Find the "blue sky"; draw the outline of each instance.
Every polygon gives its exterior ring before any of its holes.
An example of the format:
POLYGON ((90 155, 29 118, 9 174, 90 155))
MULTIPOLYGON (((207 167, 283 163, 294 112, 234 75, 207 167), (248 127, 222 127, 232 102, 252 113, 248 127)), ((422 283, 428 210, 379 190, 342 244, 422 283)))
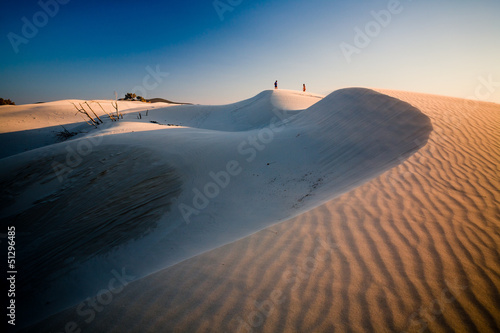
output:
POLYGON ((371 0, 336 1, 332 0, 218 0, 218 13, 213 0, 193 1, 119 1, 43 0, 38 1, 6 1, 0 14, 0 97, 13 99, 17 104, 73 98, 88 99, 112 99, 116 90, 120 96, 133 90, 147 97, 157 97, 204 104, 223 104, 248 98, 266 89, 271 89, 275 80, 279 80, 280 88, 299 90, 305 82, 309 91, 324 94, 343 87, 358 86, 407 90, 500 102, 500 0, 371 0), (346 56, 345 45, 349 45, 357 51, 346 56), (35 25, 36 33, 25 27, 26 23, 35 25), (371 12, 382 15, 378 22, 371 12), (358 31, 366 36, 360 37, 358 31))

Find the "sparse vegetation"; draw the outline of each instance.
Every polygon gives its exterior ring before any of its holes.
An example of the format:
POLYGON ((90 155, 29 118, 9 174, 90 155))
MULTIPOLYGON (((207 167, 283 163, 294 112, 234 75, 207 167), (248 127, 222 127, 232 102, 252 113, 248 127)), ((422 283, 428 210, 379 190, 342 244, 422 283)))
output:
POLYGON ((116 112, 116 120, 118 121, 120 118, 120 116, 122 120, 123 118, 123 116, 120 112, 119 114, 118 105, 118 96, 116 91, 114 91, 115 96, 115 100, 114 104, 113 101, 111 104, 115 110, 116 112))
MULTIPOLYGON (((90 104, 86 101, 83 103, 79 103, 79 107, 74 103, 72 103, 78 114, 79 112, 86 123, 97 128, 97 126, 104 123, 104 122, 97 114, 92 108, 90 104), (90 115, 93 113, 94 117, 90 115), (87 110, 85 107, 86 104, 87 110)), ((120 118, 123 119, 123 115, 118 111, 118 105, 117 101, 111 103, 112 107, 116 110, 116 115, 113 115, 105 111, 105 110, 99 102, 91 101, 91 103, 97 103, 105 114, 107 114, 109 118, 113 121, 118 121, 120 118)))
POLYGON ((142 96, 137 96, 136 94, 132 93, 126 93, 124 98, 119 99, 125 101, 140 101, 146 103, 162 103, 177 104, 188 105, 192 105, 192 103, 190 103, 174 102, 166 99, 160 98, 153 98, 147 99, 142 96))
POLYGON ((131 101, 140 101, 142 102, 149 103, 149 101, 145 99, 145 98, 141 96, 137 96, 136 94, 132 93, 126 93, 124 99, 122 100, 131 101))
MULTIPOLYGON (((99 102, 94 102, 96 103, 100 106, 103 112, 105 112, 112 121, 118 121, 119 119, 119 118, 114 116, 106 111, 99 102)), ((113 106, 113 103, 112 104, 113 106)))
POLYGON ((63 125, 59 125, 63 128, 63 131, 60 131, 56 133, 56 135, 60 141, 64 141, 78 134, 77 132, 71 132, 66 129, 63 125))
POLYGON ((0 105, 14 105, 16 104, 9 99, 6 99, 0 98, 0 105))
POLYGON ((86 100, 85 103, 87 106, 98 120, 99 120, 99 121, 102 125, 103 121, 100 118, 91 107, 86 100))
POLYGON ((99 122, 91 117, 89 114, 82 105, 80 102, 79 106, 80 104, 80 108, 77 107, 76 104, 72 103, 75 108, 77 111, 77 113, 80 113, 85 122, 86 122, 90 125, 95 127, 96 129, 99 124, 99 122), (90 121, 90 122, 86 119, 88 118, 90 121), (86 117, 82 116, 85 115, 86 117))
POLYGON ((136 94, 134 93, 126 93, 125 96, 124 100, 131 101, 135 100, 136 96, 136 94))
POLYGON ((123 116, 120 112, 119 114, 118 104, 116 100, 113 104, 113 101, 111 104, 115 110, 116 112, 116 120, 123 119, 123 116))
POLYGON ((170 124, 162 124, 157 121, 153 120, 150 120, 150 122, 156 124, 164 126, 176 127, 180 127, 181 125, 172 124, 168 123, 170 124))

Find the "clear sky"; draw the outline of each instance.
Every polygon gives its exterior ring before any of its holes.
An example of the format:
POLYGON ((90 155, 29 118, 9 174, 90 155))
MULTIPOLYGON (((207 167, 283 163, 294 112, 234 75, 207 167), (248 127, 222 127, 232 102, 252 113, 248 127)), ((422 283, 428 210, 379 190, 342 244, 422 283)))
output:
POLYGON ((18 104, 71 98, 88 99, 112 99, 116 90, 121 97, 127 92, 134 92, 147 98, 154 97, 205 104, 223 104, 249 98, 263 90, 272 89, 274 81, 278 79, 280 88, 300 90, 304 82, 310 92, 325 94, 340 88, 358 86, 406 90, 500 102, 500 0, 355 0, 347 1, 325 0, 206 0, 146 1, 42 0, 38 1, 4 1, 0 13, 0 97, 9 98, 18 104))

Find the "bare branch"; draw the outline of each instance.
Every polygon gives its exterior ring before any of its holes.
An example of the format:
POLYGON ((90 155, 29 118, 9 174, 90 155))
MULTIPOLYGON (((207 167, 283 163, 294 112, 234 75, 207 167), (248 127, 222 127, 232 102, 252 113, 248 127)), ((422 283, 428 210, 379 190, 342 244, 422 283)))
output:
POLYGON ((97 118, 101 123, 102 124, 103 122, 99 117, 94 111, 88 103, 86 100, 85 103, 92 112, 97 118))
POLYGON ((114 121, 118 120, 114 118, 115 117, 110 114, 111 113, 106 112, 106 111, 99 102, 96 102, 101 108, 103 111, 103 112, 107 114, 109 118, 113 121, 114 121))
MULTIPOLYGON (((95 126, 97 129, 97 125, 99 125, 88 113, 82 106, 80 103, 80 108, 79 108, 73 103, 71 103, 75 108, 77 111, 77 113, 84 114, 88 117, 92 124, 91 125, 95 126)), ((82 116, 87 123, 88 123, 84 117, 82 116)))

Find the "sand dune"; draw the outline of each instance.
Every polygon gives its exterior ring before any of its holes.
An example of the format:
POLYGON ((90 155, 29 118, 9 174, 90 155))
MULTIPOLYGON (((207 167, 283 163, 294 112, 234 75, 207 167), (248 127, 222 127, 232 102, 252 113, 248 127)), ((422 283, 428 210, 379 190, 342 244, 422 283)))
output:
POLYGON ((62 331, 67 322, 73 322, 85 332, 182 332, 331 332, 335 331, 376 332, 392 331, 419 332, 427 329, 433 332, 498 332, 500 328, 500 192, 499 166, 500 158, 500 106, 492 103, 472 102, 453 98, 395 91, 381 91, 413 105, 430 117, 434 128, 427 145, 403 163, 349 192, 299 216, 261 231, 243 239, 195 257, 130 284, 114 295, 111 302, 95 312, 95 318, 79 314, 77 305, 30 328, 27 332, 62 331))
MULTIPOLYGON (((50 102, 38 104, 31 104, 11 106, 1 106, 0 139, 0 158, 6 157, 60 142, 56 134, 63 130, 63 126, 69 131, 81 132, 80 137, 92 130, 91 129, 75 108, 72 103, 85 105, 83 100, 62 100, 60 101, 50 102)), ((160 107, 164 108, 169 105, 164 103, 160 103, 153 105, 147 103, 123 101, 118 101, 118 105, 120 112, 126 115, 160 107)), ((99 103, 109 113, 115 112, 110 100, 98 100, 96 101, 88 101, 89 104, 103 119, 108 118, 97 103, 99 103)))
POLYGON ((129 282, 207 251, 249 235, 266 227, 304 212, 361 184, 400 163, 424 146, 432 129, 429 118, 407 103, 367 89, 352 88, 337 91, 322 99, 315 95, 286 91, 265 91, 245 101, 224 106, 173 106, 152 110, 148 115, 105 124, 81 137, 4 158, 0 167, 4 206, 0 211, 0 225, 16 225, 19 241, 26 245, 18 250, 18 260, 25 273, 18 280, 18 300, 25 305, 19 312, 19 321, 25 324, 36 321, 95 295, 104 288, 110 288, 109 272, 128 270, 129 282), (164 126, 160 123, 178 123, 183 126, 164 126))

